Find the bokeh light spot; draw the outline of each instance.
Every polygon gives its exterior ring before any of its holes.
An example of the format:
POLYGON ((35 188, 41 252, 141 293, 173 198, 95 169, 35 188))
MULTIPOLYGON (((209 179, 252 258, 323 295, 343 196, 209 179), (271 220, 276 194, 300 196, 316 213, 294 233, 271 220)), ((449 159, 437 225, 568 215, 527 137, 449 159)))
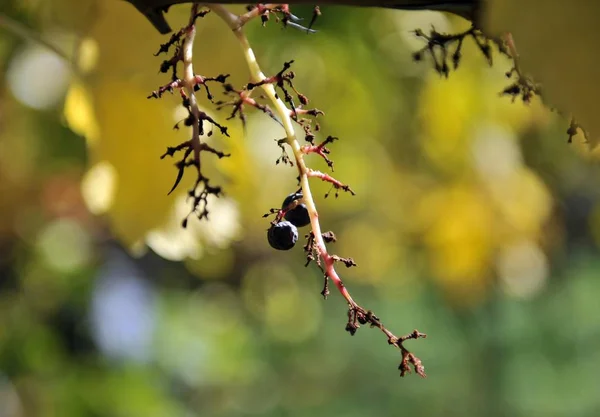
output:
POLYGON ((68 219, 59 219, 49 224, 41 233, 38 238, 38 246, 42 256, 48 266, 60 272, 72 272, 81 268, 88 264, 92 256, 92 245, 90 237, 83 227, 76 221, 68 219))
POLYGON ((546 256, 537 245, 529 241, 524 241, 505 247, 500 253, 497 261, 499 278, 506 292, 510 295, 521 298, 528 298, 537 294, 544 286, 549 272, 549 268, 546 256))
POLYGON ((38 110, 50 108, 61 100, 65 93, 70 79, 70 69, 63 59, 45 48, 36 46, 25 49, 14 58, 10 64, 7 75, 9 87, 14 95, 21 103, 38 110))
POLYGON ((86 204, 91 213, 98 215, 102 214, 109 210, 113 203, 117 185, 118 175, 113 165, 106 161, 101 161, 89 169, 82 180, 81 187, 83 197, 86 204))

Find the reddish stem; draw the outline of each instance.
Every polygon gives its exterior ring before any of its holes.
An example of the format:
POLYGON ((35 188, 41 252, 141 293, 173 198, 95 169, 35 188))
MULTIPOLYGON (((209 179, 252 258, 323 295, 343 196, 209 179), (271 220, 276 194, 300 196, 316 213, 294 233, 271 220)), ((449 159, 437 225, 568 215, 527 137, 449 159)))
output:
POLYGON ((318 249, 319 253, 323 260, 325 265, 325 272, 328 278, 332 280, 338 289, 341 294, 346 300, 351 308, 354 308, 358 306, 349 293, 334 267, 335 259, 330 255, 329 255, 325 247, 320 245, 319 244, 318 249))
POLYGON ((332 184, 337 189, 341 189, 355 195, 354 191, 347 185, 343 183, 329 175, 319 171, 307 168, 307 177, 314 177, 319 178, 324 181, 332 184))

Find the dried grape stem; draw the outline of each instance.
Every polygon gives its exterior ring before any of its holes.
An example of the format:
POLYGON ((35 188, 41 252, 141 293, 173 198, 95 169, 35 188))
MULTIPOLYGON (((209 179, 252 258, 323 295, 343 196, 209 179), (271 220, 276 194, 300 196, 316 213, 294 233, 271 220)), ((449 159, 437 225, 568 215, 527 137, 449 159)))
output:
POLYGON ((311 171, 305 164, 303 152, 295 134, 289 110, 283 101, 279 99, 272 84, 262 82, 267 78, 262 72, 246 36, 242 29, 239 16, 228 11, 224 6, 217 4, 205 4, 210 9, 227 23, 239 41, 250 72, 250 81, 255 84, 259 84, 271 102, 283 125, 286 135, 286 142, 292 149, 298 170, 305 203, 310 217, 312 231, 315 237, 315 243, 319 253, 325 263, 325 272, 334 283, 351 308, 355 308, 359 305, 353 300, 336 271, 334 267, 334 260, 328 253, 322 234, 317 211, 309 184, 309 175, 311 171))
POLYGON ((299 179, 304 197, 303 201, 309 213, 312 232, 313 243, 318 256, 322 259, 322 264, 317 262, 324 272, 326 281, 331 279, 348 304, 348 312, 349 320, 346 330, 353 334, 360 324, 368 324, 372 327, 377 327, 388 337, 388 343, 399 348, 402 355, 402 361, 399 367, 402 376, 411 372, 411 365, 419 376, 425 377, 424 368, 420 360, 403 346, 403 341, 425 337, 426 335, 415 330, 407 336, 397 337, 385 328, 377 316, 360 306, 354 301, 336 270, 334 264, 343 259, 328 253, 320 226, 318 214, 309 183, 309 177, 317 177, 325 181, 331 182, 336 188, 353 193, 351 189, 343 184, 338 182, 328 175, 312 170, 306 166, 304 159, 305 152, 297 140, 293 126, 290 110, 278 96, 272 83, 265 82, 266 78, 257 62, 253 51, 243 31, 243 25, 248 21, 243 18, 230 12, 221 4, 203 4, 216 14, 228 25, 239 41, 250 72, 250 82, 262 88, 280 119, 286 134, 285 141, 292 149, 299 173, 299 179))

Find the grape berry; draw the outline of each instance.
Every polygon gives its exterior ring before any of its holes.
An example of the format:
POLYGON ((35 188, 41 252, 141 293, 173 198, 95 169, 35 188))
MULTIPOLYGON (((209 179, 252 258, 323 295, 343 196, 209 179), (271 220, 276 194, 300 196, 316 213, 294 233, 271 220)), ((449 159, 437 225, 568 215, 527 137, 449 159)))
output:
POLYGON ((277 219, 273 222, 268 230, 267 235, 268 241, 271 247, 278 250, 289 250, 294 246, 298 239, 298 227, 303 227, 310 224, 310 217, 306 205, 301 202, 303 198, 302 192, 298 191, 287 196, 282 203, 281 210, 273 209, 270 213, 278 212, 277 219))
POLYGON ((294 225, 288 221, 282 221, 278 223, 272 224, 267 233, 268 242, 274 249, 281 250, 289 250, 294 246, 298 239, 298 231, 295 225, 294 225))
POLYGON ((302 227, 306 226, 310 224, 310 217, 307 209, 305 203, 297 203, 295 202, 300 201, 304 198, 302 192, 296 192, 287 196, 282 205, 281 209, 286 211, 284 217, 285 219, 293 224, 297 227, 302 227), (295 207, 291 206, 296 203, 295 207))

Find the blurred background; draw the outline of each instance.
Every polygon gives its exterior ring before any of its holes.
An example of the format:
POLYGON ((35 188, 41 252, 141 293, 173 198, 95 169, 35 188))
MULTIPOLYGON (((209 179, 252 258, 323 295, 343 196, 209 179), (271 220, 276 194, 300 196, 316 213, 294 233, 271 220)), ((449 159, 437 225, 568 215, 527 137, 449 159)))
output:
MULTIPOLYGON (((114 0, 6 0, 0 8, 0 416, 389 416, 596 416, 600 410, 600 279, 600 199, 597 156, 579 135, 568 145, 567 121, 535 101, 528 106, 498 95, 509 83, 504 74, 511 65, 497 53, 491 68, 471 41, 466 41, 460 68, 444 80, 429 61, 414 63, 410 54, 424 45, 410 32, 416 28, 455 31, 469 27, 466 21, 438 13, 323 7, 315 36, 280 27, 272 19, 264 29, 257 20, 248 25, 248 34, 265 74, 279 72, 284 61, 295 59, 296 87, 327 115, 321 119, 321 134, 341 137, 331 146, 336 178, 351 185, 358 195, 324 199, 329 186, 313 182, 323 229, 335 231, 339 239, 329 250, 355 259, 360 267, 340 271, 354 297, 399 335, 417 328, 430 336, 407 344, 423 361, 429 378, 398 377, 399 355, 378 331, 363 328, 352 338, 345 332, 346 306, 334 291, 325 303, 321 298, 322 278, 317 267, 304 268, 302 244, 287 253, 272 250, 265 239, 269 221, 260 217, 296 188, 296 169, 274 164, 280 152, 274 141, 284 136, 282 129, 264 114, 250 113, 247 129, 202 98, 202 107, 229 127, 232 138, 210 137, 211 144, 233 155, 222 161, 207 159, 205 167, 214 183, 224 186, 225 197, 211 202, 210 222, 190 221, 186 231, 179 226, 188 209, 184 194, 195 178, 186 174, 176 194, 166 195, 177 175, 171 161, 158 159, 167 148, 186 140, 186 131, 171 129, 184 115, 176 95, 153 101, 145 98, 170 78, 157 72, 163 59, 152 56, 165 41, 130 4, 114 0)), ((234 37, 213 14, 200 21, 195 51, 195 70, 207 77, 229 72, 236 87, 247 82, 247 70, 234 37)), ((177 6, 167 14, 174 28, 187 21, 188 6, 177 6)), ((327 170, 324 161, 312 156, 307 159, 314 169, 327 170)), ((295 14, 310 19, 311 7, 293 7, 295 14)))

